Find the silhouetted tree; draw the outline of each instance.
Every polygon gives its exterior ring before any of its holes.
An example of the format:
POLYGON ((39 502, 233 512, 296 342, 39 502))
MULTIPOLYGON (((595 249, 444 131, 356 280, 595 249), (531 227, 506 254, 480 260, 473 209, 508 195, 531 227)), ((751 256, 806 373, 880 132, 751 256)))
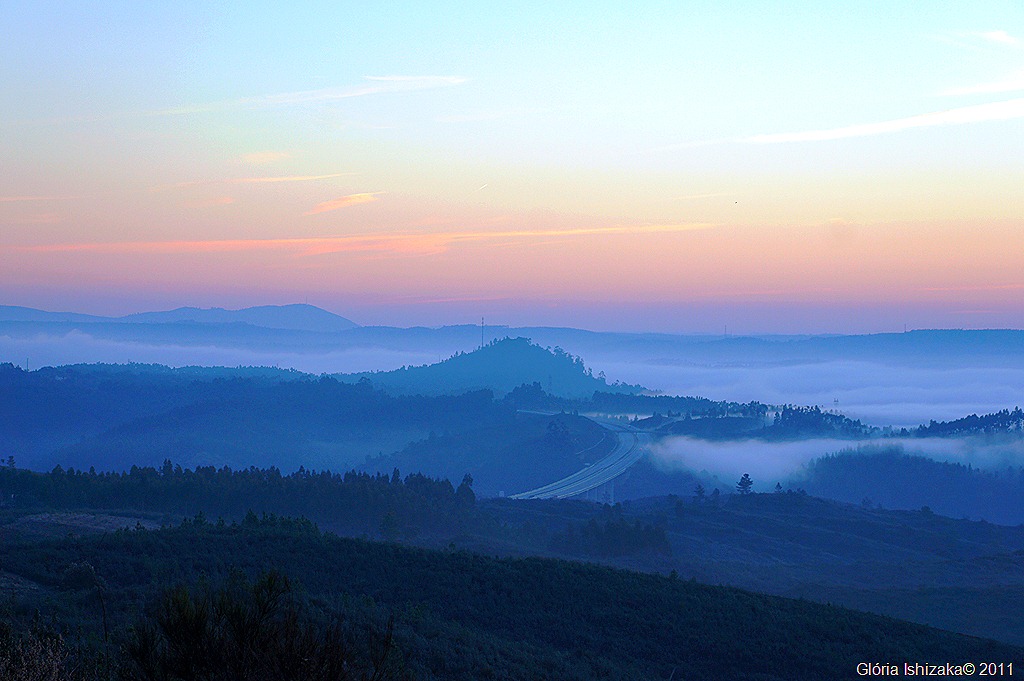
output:
POLYGON ((472 489, 473 479, 469 473, 466 473, 461 483, 455 492, 456 498, 456 502, 463 507, 471 507, 475 504, 476 500, 475 494, 472 489))
POLYGON ((739 494, 745 495, 751 493, 753 482, 748 473, 744 473, 736 485, 736 489, 739 494))

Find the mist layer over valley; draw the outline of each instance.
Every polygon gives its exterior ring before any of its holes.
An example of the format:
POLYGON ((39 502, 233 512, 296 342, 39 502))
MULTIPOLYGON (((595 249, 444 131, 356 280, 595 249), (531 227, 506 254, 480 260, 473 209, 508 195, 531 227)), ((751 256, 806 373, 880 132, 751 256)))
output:
POLYGON ((1024 675, 1024 212, 1024 2, 917 3, 789 3, 775 12, 749 3, 471 3, 4 2, 0 17, 0 681, 815 681, 870 677, 1024 675))
MULTIPOLYGON (((361 375, 435 363, 501 337, 526 337, 542 347, 564 347, 609 381, 642 386, 656 394, 698 396, 720 401, 757 402, 769 405, 816 405, 872 426, 902 428, 1016 407, 1024 390, 1024 337, 1021 332, 984 332, 926 331, 868 336, 808 337, 730 337, 603 333, 557 328, 520 328, 463 326, 432 328, 364 327, 311 306, 296 305, 235 311, 187 309, 108 318, 7 307, 0 309, 0 354, 25 368, 83 363, 152 363, 170 366, 268 366, 314 374, 361 375)), ((945 444, 930 448, 918 442, 915 450, 940 455, 959 452, 958 460, 978 463, 1007 456, 974 456, 975 445, 952 448, 945 444)))
MULTIPOLYGON (((743 473, 753 475, 756 491, 767 491, 780 482, 787 488, 814 488, 807 468, 814 460, 840 452, 886 450, 991 472, 1019 468, 1024 460, 1019 432, 1005 425, 938 433, 914 430, 920 425, 1014 408, 1024 391, 1024 333, 927 331, 869 336, 729 337, 602 333, 563 328, 512 329, 490 326, 419 328, 366 327, 311 306, 298 305, 233 311, 193 309, 106 318, 14 308, 0 308, 0 350, 6 356, 54 365, 97 362, 155 364, 177 367, 274 366, 265 385, 225 391, 211 382, 219 375, 188 370, 165 376, 175 385, 165 414, 159 409, 112 419, 96 414, 76 426, 32 429, 33 416, 8 428, 12 454, 25 465, 46 471, 55 465, 116 470, 135 464, 157 466, 167 457, 185 466, 276 465, 286 472, 298 469, 418 470, 458 482, 464 472, 475 475, 478 494, 520 493, 541 477, 501 475, 504 455, 488 444, 508 437, 518 448, 551 447, 554 441, 532 445, 510 430, 515 410, 601 414, 638 421, 653 437, 644 465, 619 479, 618 498, 689 492, 697 479, 728 494, 743 473), (344 385, 368 380, 373 388, 395 395, 456 395, 484 389, 500 406, 482 420, 439 418, 408 420, 381 401, 385 422, 330 421, 298 406, 317 400, 308 380, 328 374, 338 387, 319 388, 345 404, 344 385), (793 411, 808 423, 772 424, 786 404, 815 409, 821 416, 793 411), (597 400, 595 393, 664 395, 627 403, 623 398, 597 400), (275 406, 260 415, 241 406, 253 400, 275 406), (692 396, 705 402, 671 403, 672 395, 692 396), (522 336, 533 341, 497 343, 494 339, 522 336), (512 389, 533 383, 537 394, 512 389), (655 414, 665 422, 641 422, 655 414)), ((573 433, 561 445, 565 462, 544 470, 572 473, 571 449, 590 436, 573 433)), ((919 496, 877 495, 876 503, 918 509, 919 496)), ((825 495, 857 502, 871 495, 827 485, 825 495)), ((956 505, 956 515, 986 517, 985 507, 956 505)), ((953 507, 933 498, 935 508, 953 507)))
POLYGON ((563 328, 516 328, 468 325, 431 328, 360 327, 346 319, 307 305, 267 307, 233 317, 225 309, 215 316, 193 308, 119 318, 88 317, 0 307, 0 356, 27 368, 80 363, 155 363, 170 366, 274 366, 314 374, 352 374, 431 364, 503 337, 524 337, 543 347, 561 347, 585 359, 588 366, 615 382, 639 385, 667 395, 696 395, 716 400, 821 406, 874 426, 898 428, 1015 408, 1024 394, 1024 331, 925 331, 867 336, 780 336, 746 337, 602 333, 563 328))
MULTIPOLYGON (((1024 604, 1021 588, 1024 510, 1024 413, 1014 408, 1024 391, 1023 336, 1015 332, 916 332, 881 336, 741 338, 598 333, 560 328, 511 329, 473 326, 405 329, 351 326, 308 310, 263 309, 234 320, 229 311, 97 321, 28 314, 0 323, 0 350, 13 360, 0 369, 0 535, 25 543, 131 525, 136 533, 165 532, 168 541, 231 542, 312 531, 303 522, 346 536, 451 552, 453 547, 488 556, 572 559, 661 574, 673 586, 680 577, 841 604, 1020 645, 1024 627, 1004 622, 1024 604), (978 602, 986 603, 984 618, 965 615, 978 602), (186 520, 179 531, 155 529, 186 520)), ((30 595, 71 580, 40 569, 34 547, 0 562, 0 576, 30 595)), ((424 633, 411 620, 398 626, 407 649, 420 650, 424 633)), ((109 565, 97 547, 89 565, 109 565)))

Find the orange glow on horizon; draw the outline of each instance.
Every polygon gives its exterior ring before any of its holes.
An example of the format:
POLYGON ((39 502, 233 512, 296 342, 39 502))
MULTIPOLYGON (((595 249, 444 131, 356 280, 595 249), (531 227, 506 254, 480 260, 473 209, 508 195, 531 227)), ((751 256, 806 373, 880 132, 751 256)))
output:
POLYGON ((610 305, 711 303, 761 305, 939 304, 960 310, 1018 309, 1024 284, 1018 251, 1007 247, 1024 228, 1022 220, 987 224, 982 238, 963 241, 963 225, 914 223, 865 225, 832 223, 808 227, 726 227, 707 224, 626 225, 453 231, 417 231, 267 239, 232 239, 63 243, 0 247, 0 255, 8 265, 0 281, 31 281, 43 285, 111 284, 115 272, 118 284, 142 288, 172 286, 186 270, 192 286, 211 291, 255 280, 266 290, 303 290, 336 296, 364 296, 431 301, 508 299, 602 301, 610 305))

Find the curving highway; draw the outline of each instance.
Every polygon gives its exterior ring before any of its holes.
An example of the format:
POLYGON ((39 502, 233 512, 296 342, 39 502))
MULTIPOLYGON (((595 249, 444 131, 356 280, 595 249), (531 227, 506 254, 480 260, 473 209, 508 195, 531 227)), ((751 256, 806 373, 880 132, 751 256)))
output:
POLYGON ((558 499, 576 496, 596 488, 616 478, 632 466, 644 456, 649 436, 631 427, 608 421, 593 419, 605 428, 613 432, 617 439, 617 445, 610 454, 591 465, 573 474, 555 482, 519 494, 511 495, 512 499, 558 499))

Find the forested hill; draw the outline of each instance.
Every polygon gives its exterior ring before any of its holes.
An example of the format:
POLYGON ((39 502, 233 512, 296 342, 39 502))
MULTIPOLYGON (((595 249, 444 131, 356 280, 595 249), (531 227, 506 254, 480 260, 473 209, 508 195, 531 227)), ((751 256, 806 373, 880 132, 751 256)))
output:
POLYGON ((35 470, 72 469, 121 472, 135 467, 159 467, 166 458, 186 467, 275 468, 287 473, 297 469, 346 470, 355 467, 391 475, 393 468, 446 477, 456 484, 469 472, 485 496, 528 489, 568 475, 606 454, 615 443, 595 422, 568 414, 550 416, 517 411, 514 402, 496 400, 490 390, 428 396, 387 394, 366 378, 350 384, 332 378, 270 369, 173 369, 152 365, 85 365, 25 371, 9 364, 0 366, 0 461, 35 470))
POLYGON ((602 375, 595 376, 584 364, 582 359, 567 352, 558 347, 545 349, 524 338, 505 338, 492 342, 473 352, 459 353, 437 364, 409 367, 387 372, 367 372, 337 376, 341 380, 352 381, 368 377, 374 384, 393 394, 417 394, 428 395, 461 393, 468 390, 489 389, 498 394, 506 394, 522 384, 539 383, 549 394, 571 398, 589 397, 597 391, 631 393, 640 392, 642 387, 619 384, 608 384, 602 375))
MULTIPOLYGON (((99 641, 131 641, 131 613, 171 606, 186 600, 203 603, 203 586, 196 584, 198 568, 208 583, 225 584, 238 571, 251 578, 273 568, 298 581, 316 613, 309 621, 326 635, 332 624, 394 619, 395 664, 384 678, 468 680, 485 679, 687 679, 782 680, 856 678, 857 663, 873 660, 939 663, 1022 659, 1019 648, 844 609, 590 565, 542 559, 498 559, 461 552, 440 552, 322 535, 307 521, 249 517, 240 524, 216 525, 198 519, 173 529, 125 531, 101 536, 19 544, 0 558, 0 568, 31 586, 15 597, 26 614, 34 607, 62 610, 73 636, 99 641), (193 601, 181 590, 161 601, 160 588, 187 583, 198 597, 193 601), (105 618, 95 605, 101 579, 105 618)), ((158 617, 159 630, 151 624, 136 629, 161 634, 172 643, 189 640, 190 660, 202 660, 216 644, 211 627, 183 628, 195 618, 158 617)), ((113 646, 138 660, 139 645, 113 646)), ((353 631, 349 642, 366 640, 353 631)), ((259 618, 270 626, 276 617, 259 618)))
POLYGON ((913 430, 904 430, 900 433, 920 437, 959 437, 967 435, 1020 434, 1024 433, 1024 413, 1019 406, 1011 410, 1006 409, 980 416, 973 414, 963 418, 950 421, 938 422, 932 421, 927 425, 923 425, 913 430))
POLYGON ((990 470, 979 469, 961 463, 941 462, 927 457, 909 454, 901 446, 880 446, 840 452, 811 461, 793 482, 814 495, 852 503, 879 504, 887 508, 915 509, 927 506, 936 513, 952 517, 982 518, 990 522, 1012 525, 1024 523, 1024 467, 1016 466, 990 470))
POLYGON ((382 452, 392 452, 435 431, 439 433, 515 420, 510 408, 494 401, 489 391, 432 397, 394 397, 374 388, 367 380, 350 385, 330 378, 291 372, 248 370, 177 370, 148 366, 98 366, 62 367, 28 372, 8 364, 0 366, 0 459, 13 456, 18 465, 45 471, 56 465, 124 471, 133 465, 157 466, 167 457, 186 465, 275 466, 291 471, 299 467, 340 469, 382 452))
POLYGON ((4 569, 31 578, 29 573, 11 569, 19 555, 15 542, 81 537, 118 528, 178 524, 183 516, 214 525, 249 524, 263 516, 300 516, 340 534, 417 544, 425 547, 470 549, 485 555, 536 555, 593 561, 656 572, 783 595, 804 596, 1012 643, 1024 644, 1024 627, 1017 616, 1023 606, 1024 528, 946 518, 927 511, 891 511, 825 501, 796 492, 692 497, 671 496, 612 505, 570 500, 553 501, 477 500, 472 479, 464 476, 458 484, 393 470, 388 475, 299 471, 286 476, 276 469, 185 469, 166 461, 159 469, 136 467, 121 475, 56 469, 40 474, 0 465, 0 543, 9 549, 0 558, 0 584, 8 584, 4 569), (973 606, 982 600, 988 605, 979 613, 973 606))

